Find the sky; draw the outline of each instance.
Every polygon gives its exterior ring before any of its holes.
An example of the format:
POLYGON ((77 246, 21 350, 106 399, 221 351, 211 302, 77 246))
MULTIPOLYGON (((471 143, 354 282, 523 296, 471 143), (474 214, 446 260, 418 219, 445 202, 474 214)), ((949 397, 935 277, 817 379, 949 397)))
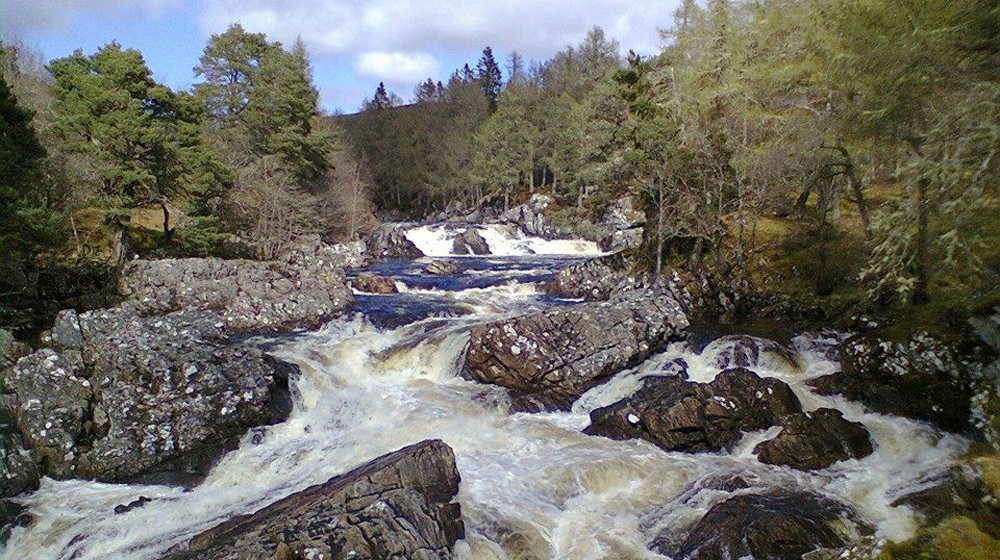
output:
POLYGON ((669 26, 670 16, 680 0, 0 0, 0 38, 21 40, 50 59, 70 54, 78 47, 88 54, 112 41, 141 51, 157 79, 176 89, 188 89, 196 79, 192 71, 210 35, 222 32, 232 23, 239 22, 250 31, 259 31, 288 44, 301 35, 310 53, 323 107, 329 111, 354 112, 382 80, 390 90, 408 99, 417 83, 428 78, 446 80, 453 70, 467 63, 474 67, 484 46, 491 46, 500 58, 517 49, 528 60, 545 60, 567 45, 579 43, 591 27, 598 25, 627 48, 645 55, 660 50, 659 29, 669 26))

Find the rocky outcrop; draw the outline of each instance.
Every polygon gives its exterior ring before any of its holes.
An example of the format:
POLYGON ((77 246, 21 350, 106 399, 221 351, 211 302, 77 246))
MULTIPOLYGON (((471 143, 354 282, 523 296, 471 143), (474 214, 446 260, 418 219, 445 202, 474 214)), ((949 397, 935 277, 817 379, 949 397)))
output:
POLYGON ((834 409, 822 408, 815 411, 791 415, 783 419, 781 432, 774 438, 758 445, 753 452, 758 453, 758 459, 764 463, 789 466, 799 470, 809 470, 826 468, 840 461, 863 458, 873 453, 874 449, 869 433, 863 424, 846 420, 841 412, 834 409))
MULTIPOLYGON (((40 481, 39 473, 25 448, 24 443, 11 410, 4 404, 0 402, 0 545, 5 541, 10 525, 19 522, 23 511, 23 507, 8 500, 8 498, 36 490, 40 481)), ((12 369, 17 360, 31 352, 30 347, 17 341, 8 331, 0 329, 0 387, 5 386, 12 369)))
POLYGON ((368 272, 357 275, 351 282, 351 286, 355 289, 362 292, 378 294, 389 294, 398 293, 398 288, 395 282, 392 278, 387 277, 368 272))
POLYGON ((603 301, 609 299, 617 287, 625 278, 630 267, 630 263, 625 254, 621 252, 585 260, 562 268, 545 288, 549 294, 559 297, 576 299, 580 298, 590 301, 603 301))
POLYGON ((646 215, 640 208, 640 204, 636 197, 628 195, 616 199, 606 210, 602 220, 602 224, 608 232, 599 242, 603 251, 616 251, 639 248, 642 244, 643 238, 643 227, 646 223, 646 215))
POLYGON ((490 255, 491 251, 487 242, 477 230, 473 229, 467 229, 454 238, 453 244, 452 253, 456 255, 490 255))
POLYGON ((528 235, 540 237, 546 237, 551 233, 546 223, 544 212, 552 202, 552 197, 540 194, 534 194, 528 202, 510 209, 503 213, 500 217, 499 222, 517 226, 522 232, 528 235))
POLYGON ((465 536, 459 503, 452 501, 458 492, 460 478, 452 450, 440 440, 428 440, 378 458, 352 471, 291 495, 253 514, 237 517, 196 536, 184 547, 165 556, 163 560, 340 559, 419 560, 452 559, 456 541, 465 536))
POLYGON ((461 265, 455 259, 439 259, 433 261, 425 268, 425 272, 435 275, 444 275, 457 274, 462 271, 461 265))
POLYGON ((952 346, 936 339, 925 333, 918 333, 902 338, 876 332, 851 337, 842 344, 840 354, 841 371, 818 379, 813 383, 820 395, 841 394, 850 400, 859 401, 876 412, 902 416, 930 422, 948 431, 963 432, 970 429, 971 405, 973 394, 973 382, 966 377, 966 368, 952 346))
POLYGON ((342 266, 351 259, 343 256, 343 250, 321 244, 318 237, 310 237, 294 250, 288 252, 276 261, 226 260, 214 258, 169 259, 150 261, 133 261, 126 266, 119 282, 119 293, 125 299, 134 302, 136 311, 144 315, 163 314, 185 309, 217 310, 226 330, 232 332, 265 331, 284 331, 300 328, 315 328, 345 311, 353 301, 342 266))
POLYGON ((231 339, 226 333, 223 314, 193 309, 156 317, 142 317, 134 304, 78 315, 72 311, 60 312, 55 326, 42 340, 50 346, 21 359, 6 380, 4 400, 10 408, 34 460, 43 474, 57 478, 91 478, 106 481, 190 482, 206 474, 208 467, 252 427, 283 421, 292 410, 288 382, 294 367, 274 360, 257 348, 231 339))
POLYGON ((760 377, 749 370, 735 369, 720 372, 710 384, 685 381, 681 376, 647 378, 639 390, 626 399, 591 412, 591 423, 584 433, 603 436, 618 440, 644 439, 667 451, 698 452, 728 449, 738 442, 744 432, 765 429, 778 424, 783 416, 801 411, 801 405, 789 386, 780 380, 760 377))
POLYGON ((658 552, 679 560, 732 560, 740 558, 753 558, 757 560, 800 560, 803 555, 819 549, 842 547, 850 541, 845 526, 854 525, 862 530, 867 530, 856 522, 850 521, 852 514, 845 506, 813 494, 801 493, 740 495, 713 506, 691 531, 679 546, 654 545, 658 552))
POLYGON ((678 303, 668 293, 646 289, 625 291, 606 302, 586 303, 569 307, 555 308, 523 316, 473 327, 462 374, 464 378, 510 388, 516 398, 529 397, 535 408, 566 409, 588 389, 605 381, 611 376, 644 360, 669 339, 678 335, 688 326, 688 320, 678 303))
POLYGON ((404 225, 388 223, 381 225, 365 238, 365 243, 369 255, 376 260, 388 258, 416 258, 424 256, 414 243, 405 236, 406 230, 404 225))
POLYGON ((715 366, 719 369, 740 368, 755 369, 762 366, 793 370, 799 368, 796 352, 774 341, 765 339, 742 335, 723 336, 712 343, 722 347, 715 357, 715 366))

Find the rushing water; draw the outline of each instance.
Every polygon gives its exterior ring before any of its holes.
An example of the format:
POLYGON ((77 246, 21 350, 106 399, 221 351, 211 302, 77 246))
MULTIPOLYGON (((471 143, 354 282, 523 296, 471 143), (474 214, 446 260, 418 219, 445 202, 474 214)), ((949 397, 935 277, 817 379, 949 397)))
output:
MULTIPOLYGON (((560 267, 598 249, 583 242, 549 244, 493 228, 483 234, 504 239, 507 257, 463 257, 463 274, 433 278, 421 272, 430 259, 379 263, 371 269, 394 277, 402 293, 382 296, 358 294, 357 314, 282 344, 274 353, 301 366, 302 374, 295 384, 295 408, 287 422, 248 434, 239 449, 225 457, 204 483, 190 491, 169 487, 44 480, 40 490, 24 499, 35 519, 30 527, 13 531, 4 559, 155 559, 167 549, 236 514, 249 513, 308 486, 325 481, 375 457, 423 439, 441 438, 455 449, 462 480, 459 498, 468 534, 457 550, 464 559, 638 559, 663 557, 646 549, 649 541, 665 529, 680 537, 712 506, 733 494, 711 488, 713 480, 739 474, 753 486, 743 493, 773 488, 813 490, 852 504, 883 538, 904 539, 915 529, 912 511, 888 504, 949 467, 967 443, 908 420, 868 413, 858 404, 812 394, 806 381, 839 369, 829 351, 839 340, 835 333, 802 334, 791 341, 796 363, 766 353, 754 370, 789 383, 808 411, 823 406, 840 408, 848 419, 865 423, 877 445, 874 455, 810 473, 762 464, 752 454, 753 447, 776 431, 749 433, 732 452, 693 454, 667 453, 643 441, 620 442, 582 434, 590 410, 614 402, 637 388, 641 379, 677 357, 686 360, 693 381, 710 381, 718 371, 715 359, 733 345, 729 337, 707 343, 673 343, 667 350, 584 395, 569 413, 509 414, 504 390, 462 380, 456 375, 471 324, 532 309, 575 303, 543 296, 537 288, 560 267), (154 500, 143 507, 116 516, 114 508, 143 496, 154 500)), ((453 231, 430 227, 410 231, 410 238, 429 255, 448 255, 453 231)))

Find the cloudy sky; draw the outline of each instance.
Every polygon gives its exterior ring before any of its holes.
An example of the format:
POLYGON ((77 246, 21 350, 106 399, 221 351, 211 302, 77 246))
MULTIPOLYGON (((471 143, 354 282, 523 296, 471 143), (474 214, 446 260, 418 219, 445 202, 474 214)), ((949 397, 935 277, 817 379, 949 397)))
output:
POLYGON ((625 47, 644 53, 655 51, 659 45, 657 29, 665 27, 678 0, 0 0, 0 38, 15 37, 42 51, 47 58, 61 57, 80 47, 88 53, 113 40, 141 50, 157 78, 176 88, 188 88, 193 80, 192 71, 210 33, 223 31, 231 22, 241 22, 248 30, 265 32, 273 39, 289 42, 302 35, 312 55, 316 82, 321 92, 323 105, 329 110, 354 111, 382 80, 392 90, 408 98, 417 82, 429 77, 442 80, 465 62, 474 64, 484 46, 489 45, 502 57, 515 48, 529 59, 545 59, 566 45, 579 42, 591 27, 598 24, 625 47))

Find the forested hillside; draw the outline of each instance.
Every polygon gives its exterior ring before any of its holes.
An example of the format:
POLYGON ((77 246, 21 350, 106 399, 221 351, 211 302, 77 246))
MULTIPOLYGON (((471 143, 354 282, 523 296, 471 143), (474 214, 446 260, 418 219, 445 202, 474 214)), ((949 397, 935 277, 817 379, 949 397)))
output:
POLYGON ((193 74, 198 81, 191 92, 173 91, 154 79, 140 52, 111 43, 90 54, 79 51, 44 64, 37 54, 19 44, 1 45, 0 94, 4 117, 2 193, 0 321, 8 327, 31 323, 33 315, 48 313, 45 302, 86 297, 85 308, 99 303, 99 293, 122 261, 140 256, 244 256, 269 260, 304 234, 319 234, 330 240, 355 240, 372 225, 368 175, 348 145, 339 127, 321 115, 306 48, 300 41, 289 48, 236 25, 210 39, 193 74))
POLYGON ((476 67, 457 70, 446 85, 429 81, 418 88, 413 105, 388 110, 400 100, 380 89, 362 113, 345 120, 358 149, 371 164, 381 213, 417 218, 453 205, 505 207, 537 190, 555 195, 558 222, 576 225, 599 216, 608 202, 629 193, 642 197, 649 219, 645 256, 653 268, 657 253, 688 268, 712 269, 727 280, 822 299, 821 305, 934 303, 949 307, 955 298, 989 306, 986 289, 995 284, 1000 251, 996 212, 1000 93, 1000 8, 988 0, 770 0, 766 2, 685 0, 662 33, 664 48, 658 56, 619 55, 619 46, 595 28, 584 41, 541 63, 527 63, 515 53, 501 65, 487 48, 476 67), (965 297, 977 292, 987 301, 965 297))

